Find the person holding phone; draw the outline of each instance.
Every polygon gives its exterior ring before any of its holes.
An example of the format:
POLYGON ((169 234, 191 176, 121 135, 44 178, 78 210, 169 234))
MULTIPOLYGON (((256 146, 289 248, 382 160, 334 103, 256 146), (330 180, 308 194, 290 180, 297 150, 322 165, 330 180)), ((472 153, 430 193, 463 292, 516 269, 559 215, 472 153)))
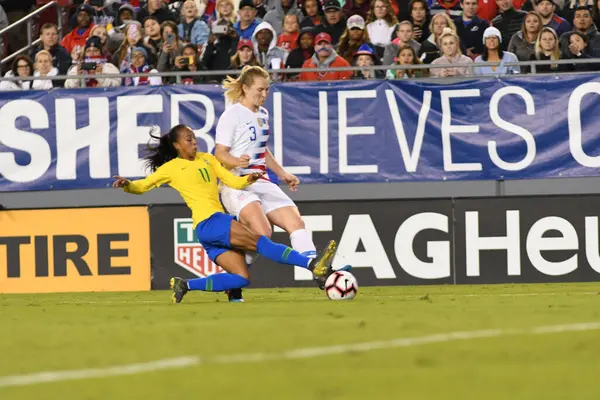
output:
MULTIPOLYGON (((183 47, 182 55, 175 58, 175 71, 195 72, 207 69, 199 58, 197 47, 192 44, 188 44, 183 47)), ((182 76, 181 83, 185 85, 198 84, 205 83, 207 80, 205 75, 191 75, 185 76, 182 76)))
MULTIPOLYGON (((227 70, 230 64, 230 59, 236 52, 238 42, 239 38, 231 22, 223 19, 212 24, 212 32, 209 38, 208 43, 204 51, 203 60, 204 65, 210 70, 227 70)), ((226 77, 215 75, 211 77, 211 81, 221 81, 226 77)))
MULTIPOLYGON (((112 64, 107 62, 102 53, 102 49, 101 38, 94 36, 87 39, 83 54, 84 58, 69 70, 68 75, 72 76, 79 75, 90 75, 91 77, 85 80, 85 87, 117 87, 121 85, 121 80, 119 76, 119 70, 112 64), (101 75, 114 74, 116 78, 94 78, 93 75, 101 75)), ((65 83, 65 88, 77 88, 81 87, 81 79, 80 78, 68 79, 65 83)))
POLYGON ((161 24, 161 35, 163 39, 163 44, 158 57, 157 69, 161 72, 168 72, 172 71, 175 65, 175 59, 182 54, 184 45, 177 33, 178 31, 177 25, 171 21, 166 21, 161 24))

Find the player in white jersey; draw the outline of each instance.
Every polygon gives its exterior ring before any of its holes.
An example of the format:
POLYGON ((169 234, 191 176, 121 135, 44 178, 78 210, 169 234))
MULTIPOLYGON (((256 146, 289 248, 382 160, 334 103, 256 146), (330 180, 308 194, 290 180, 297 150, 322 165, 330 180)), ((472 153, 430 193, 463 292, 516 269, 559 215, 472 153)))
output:
MULTIPOLYGON (((246 175, 260 171, 265 172, 268 167, 293 191, 297 190, 299 179, 279 165, 267 147, 269 136, 269 123, 268 112, 262 106, 267 99, 270 79, 268 73, 260 67, 245 67, 238 79, 228 78, 224 83, 227 99, 231 104, 220 117, 216 130, 216 145, 215 156, 223 165, 238 175, 246 175)), ((289 234, 292 248, 304 255, 313 257, 317 254, 310 232, 306 230, 305 225, 295 204, 277 185, 271 182, 266 173, 261 180, 244 190, 232 189, 226 186, 221 186, 221 199, 227 211, 256 233, 270 237, 272 233, 271 224, 277 225, 289 234)), ((324 287, 326 276, 318 280, 320 288, 324 287)), ((255 255, 247 254, 247 263, 251 264, 255 255)))

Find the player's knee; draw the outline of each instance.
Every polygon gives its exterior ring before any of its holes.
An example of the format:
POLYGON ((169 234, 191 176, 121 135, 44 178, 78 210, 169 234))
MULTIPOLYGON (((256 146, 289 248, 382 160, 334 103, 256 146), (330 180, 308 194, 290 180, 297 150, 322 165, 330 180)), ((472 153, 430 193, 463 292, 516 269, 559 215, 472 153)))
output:
POLYGON ((305 229, 305 224, 303 220, 299 217, 297 218, 292 218, 287 222, 285 227, 282 227, 290 234, 298 230, 305 229))
POLYGON ((250 283, 250 275, 248 270, 244 271, 243 271, 237 274, 238 275, 246 280, 243 282, 241 287, 245 287, 249 285, 250 283))

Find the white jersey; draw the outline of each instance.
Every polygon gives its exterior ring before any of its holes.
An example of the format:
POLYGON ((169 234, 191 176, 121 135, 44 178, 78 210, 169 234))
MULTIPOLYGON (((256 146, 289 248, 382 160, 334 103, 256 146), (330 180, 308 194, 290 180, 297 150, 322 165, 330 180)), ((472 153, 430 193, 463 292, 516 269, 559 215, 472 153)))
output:
MULTIPOLYGON (((255 172, 266 172, 266 148, 270 134, 269 130, 268 113, 266 109, 261 106, 257 113, 238 103, 228 106, 220 118, 216 128, 216 143, 230 148, 230 153, 232 156, 239 157, 246 154, 250 157, 250 163, 248 168, 236 168, 231 171, 237 175, 246 175, 255 172)), ((268 175, 266 174, 262 178, 269 180, 268 175)))

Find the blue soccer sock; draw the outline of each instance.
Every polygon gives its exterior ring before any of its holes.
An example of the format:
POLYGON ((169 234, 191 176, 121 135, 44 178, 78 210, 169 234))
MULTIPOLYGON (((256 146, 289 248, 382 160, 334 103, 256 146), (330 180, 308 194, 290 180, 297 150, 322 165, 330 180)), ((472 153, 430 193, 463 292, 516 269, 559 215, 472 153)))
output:
POLYGON ((273 242, 265 236, 261 236, 257 243, 257 252, 262 255, 270 259, 279 263, 303 267, 308 269, 309 264, 312 259, 301 254, 285 245, 273 242))
POLYGON ((249 280, 239 275, 227 273, 219 273, 221 274, 216 274, 203 278, 191 279, 187 281, 189 290, 197 290, 215 292, 219 292, 244 287, 249 284, 249 280))

